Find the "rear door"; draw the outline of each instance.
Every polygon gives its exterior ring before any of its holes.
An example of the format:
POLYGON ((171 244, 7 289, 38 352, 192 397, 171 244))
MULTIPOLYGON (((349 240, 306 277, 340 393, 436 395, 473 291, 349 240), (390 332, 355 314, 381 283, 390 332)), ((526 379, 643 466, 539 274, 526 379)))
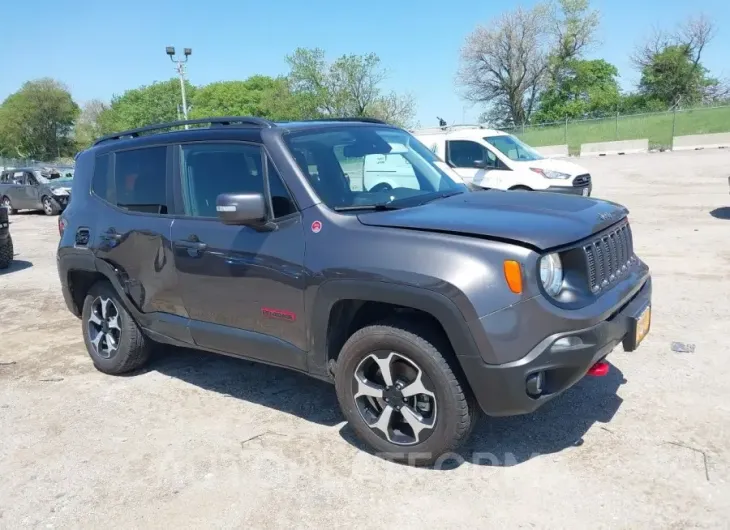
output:
POLYGON ((241 142, 199 142, 179 146, 176 157, 179 167, 179 215, 174 221, 171 235, 180 287, 191 322, 190 327, 195 342, 202 347, 262 360, 271 363, 304 368, 304 358, 295 352, 307 348, 304 308, 305 271, 303 266, 305 249, 301 216, 285 185, 260 144, 241 142), (225 226, 217 217, 216 200, 219 193, 262 193, 271 199, 268 210, 273 229, 264 231, 245 226, 225 226))
POLYGON ((29 201, 25 189, 27 185, 27 172, 21 170, 13 172, 10 177, 10 185, 5 193, 10 199, 14 209, 24 209, 31 208, 34 206, 29 206, 30 201, 29 201))
POLYGON ((149 315, 158 331, 183 340, 187 333, 187 316, 180 296, 170 241, 172 192, 170 188, 169 151, 167 146, 154 146, 107 153, 97 157, 92 184, 92 193, 108 206, 102 209, 91 235, 95 255, 117 269, 124 290, 138 311, 149 315))

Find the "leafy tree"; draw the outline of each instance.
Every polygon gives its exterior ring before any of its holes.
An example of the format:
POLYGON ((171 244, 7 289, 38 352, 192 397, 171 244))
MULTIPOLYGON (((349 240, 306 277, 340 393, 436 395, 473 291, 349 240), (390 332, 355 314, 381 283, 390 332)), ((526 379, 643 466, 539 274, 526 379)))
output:
MULTIPOLYGON (((98 118, 99 125, 104 134, 159 123, 174 121, 183 118, 180 81, 176 77, 167 81, 154 83, 125 91, 122 95, 115 95, 111 101, 111 105, 100 114, 98 118)), ((186 81, 186 96, 188 104, 194 99, 196 91, 194 86, 186 81)))
POLYGON ((553 84, 560 84, 562 75, 566 74, 570 75, 571 61, 580 57, 593 44, 595 32, 600 22, 599 13, 591 9, 589 0, 558 0, 557 4, 553 4, 551 18, 553 27, 552 31, 555 41, 551 54, 551 75, 553 84))
POLYGON ((602 59, 594 60, 586 60, 572 59, 565 62, 562 68, 560 82, 553 84, 542 94, 539 109, 535 114, 534 121, 539 122, 551 122, 558 121, 568 118, 572 119, 601 117, 611 112, 615 113, 621 102, 621 95, 617 79, 618 71, 616 67, 602 59))
POLYGON ((102 121, 102 116, 109 106, 99 99, 93 99, 84 104, 75 125, 75 137, 78 148, 82 149, 87 147, 97 138, 105 133, 102 121))
POLYGON ((407 125, 412 119, 414 112, 413 98, 409 95, 400 95, 394 92, 384 93, 380 86, 387 77, 387 73, 380 65, 380 59, 376 54, 354 55, 344 55, 330 63, 326 62, 324 51, 318 48, 314 49, 299 48, 287 58, 290 68, 289 77, 294 93, 311 103, 316 114, 322 117, 375 117, 401 125, 407 125))
POLYGON ((642 68, 639 89, 640 93, 648 97, 662 102, 666 108, 681 103, 685 105, 699 103, 703 98, 704 93, 707 87, 718 84, 716 80, 707 77, 707 70, 699 63, 695 63, 692 57, 691 48, 685 44, 680 45, 671 45, 654 54, 650 61, 642 68))
POLYGON ((224 116, 256 116, 278 121, 304 119, 315 112, 305 95, 291 93, 288 79, 283 77, 273 78, 261 75, 255 75, 243 81, 228 81, 212 83, 198 89, 193 100, 191 117, 224 116))
POLYGON ((0 146, 2 153, 7 156, 45 160, 51 160, 58 157, 72 155, 75 149, 71 134, 74 122, 79 113, 79 107, 73 100, 69 91, 61 82, 48 78, 43 78, 33 81, 28 81, 16 92, 8 97, 0 107, 0 146))
POLYGON ((690 105, 702 102, 724 101, 730 94, 730 90, 727 84, 709 76, 701 61, 703 53, 714 38, 716 31, 715 23, 705 15, 689 18, 672 30, 655 30, 652 36, 637 47, 632 57, 634 63, 641 73, 639 92, 647 101, 661 102, 665 108, 680 105, 690 105))
POLYGON ((589 0, 553 0, 533 6, 530 10, 519 7, 487 25, 479 26, 468 37, 461 51, 461 62, 457 79, 467 100, 488 105, 488 110, 484 115, 485 119, 499 126, 512 126, 528 123, 539 106, 540 97, 545 90, 557 95, 568 90, 562 87, 563 79, 575 77, 573 62, 592 44, 594 34, 599 22, 598 13, 590 9, 589 0))

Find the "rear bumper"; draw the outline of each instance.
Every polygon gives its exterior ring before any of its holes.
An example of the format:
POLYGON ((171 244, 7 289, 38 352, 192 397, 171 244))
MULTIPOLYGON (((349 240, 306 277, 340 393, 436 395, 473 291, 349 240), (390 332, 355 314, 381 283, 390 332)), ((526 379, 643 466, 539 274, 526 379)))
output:
POLYGON ((607 319, 591 327, 552 335, 544 340, 524 357, 516 361, 498 365, 485 364, 480 357, 460 357, 461 364, 480 407, 490 416, 507 416, 529 413, 558 396, 579 381, 594 364, 608 355, 621 342, 626 352, 636 350, 635 333, 638 318, 651 303, 651 277, 623 308, 607 319), (527 379, 542 371, 544 378, 541 395, 534 397, 529 395, 527 389, 527 379), (577 345, 561 346, 555 342, 568 336, 580 341, 577 345))

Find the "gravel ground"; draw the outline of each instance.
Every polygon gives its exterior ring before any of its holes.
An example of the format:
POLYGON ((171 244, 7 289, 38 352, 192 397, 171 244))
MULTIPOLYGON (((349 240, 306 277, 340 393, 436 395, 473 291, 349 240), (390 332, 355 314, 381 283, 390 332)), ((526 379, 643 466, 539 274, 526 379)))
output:
POLYGON ((606 378, 588 378, 531 416, 482 420, 461 455, 437 469, 414 469, 383 461, 362 450, 337 408, 333 387, 283 370, 193 351, 166 349, 157 355, 146 372, 128 377, 107 377, 94 369, 84 349, 79 322, 64 308, 55 267, 56 219, 34 214, 12 217, 17 261, 11 270, 0 274, 0 528, 136 527, 278 528, 343 526, 360 528, 405 527, 723 528, 730 517, 730 390, 727 385, 730 242, 730 152, 718 150, 607 157, 579 160, 594 174, 594 194, 629 206, 637 253, 652 266, 654 278, 653 330, 638 351, 626 355, 620 347, 610 357, 614 367, 606 378), (696 344, 694 353, 676 353, 669 347, 673 341, 696 344))

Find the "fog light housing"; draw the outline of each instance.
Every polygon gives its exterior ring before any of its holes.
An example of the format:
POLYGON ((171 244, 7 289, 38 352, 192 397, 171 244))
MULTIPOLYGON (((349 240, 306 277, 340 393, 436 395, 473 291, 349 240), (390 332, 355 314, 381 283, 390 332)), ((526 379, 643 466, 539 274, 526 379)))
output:
POLYGON ((545 377, 544 372, 538 372, 534 373, 527 377, 526 382, 526 391, 529 396, 534 398, 538 397, 543 393, 545 377))
POLYGON ((553 349, 569 349, 574 347, 581 346, 583 342, 581 338, 574 336, 566 336, 568 337, 563 337, 557 340, 553 343, 553 349))

